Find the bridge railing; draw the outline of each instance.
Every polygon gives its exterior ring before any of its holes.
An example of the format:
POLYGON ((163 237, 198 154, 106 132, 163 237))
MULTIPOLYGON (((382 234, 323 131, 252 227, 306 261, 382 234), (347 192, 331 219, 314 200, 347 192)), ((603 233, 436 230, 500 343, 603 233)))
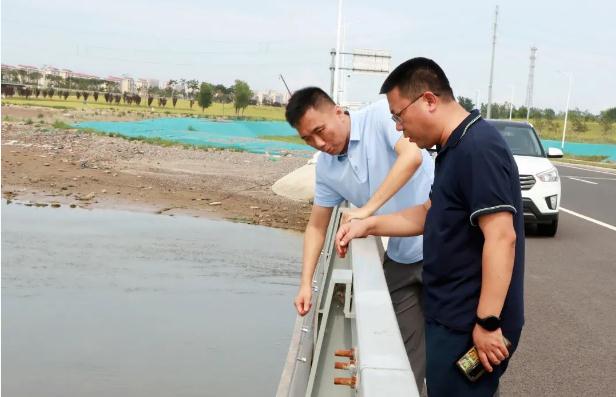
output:
POLYGON ((339 210, 332 215, 325 245, 314 277, 313 309, 304 317, 297 318, 285 366, 276 396, 361 396, 365 397, 386 396, 419 396, 392 305, 382 268, 382 258, 383 250, 380 238, 371 237, 353 240, 346 259, 338 258, 335 252, 334 240, 339 220, 339 210))

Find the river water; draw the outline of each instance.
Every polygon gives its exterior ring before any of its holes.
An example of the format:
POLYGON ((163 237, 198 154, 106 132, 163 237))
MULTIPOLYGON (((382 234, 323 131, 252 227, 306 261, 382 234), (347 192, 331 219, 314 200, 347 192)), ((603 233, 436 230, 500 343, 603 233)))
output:
POLYGON ((105 210, 35 208, 2 204, 2 392, 9 396, 269 396, 274 394, 285 359, 295 314, 291 303, 297 284, 301 250, 301 236, 296 233, 230 222, 105 210))

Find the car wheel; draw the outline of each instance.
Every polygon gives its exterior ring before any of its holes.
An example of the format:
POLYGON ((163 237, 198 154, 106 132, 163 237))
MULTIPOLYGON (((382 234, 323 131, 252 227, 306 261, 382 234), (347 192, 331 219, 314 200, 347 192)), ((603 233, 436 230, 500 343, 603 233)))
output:
POLYGON ((551 237, 555 236, 558 226, 558 218, 557 218, 550 223, 546 224, 539 224, 537 225, 538 229, 538 233, 541 235, 551 237))

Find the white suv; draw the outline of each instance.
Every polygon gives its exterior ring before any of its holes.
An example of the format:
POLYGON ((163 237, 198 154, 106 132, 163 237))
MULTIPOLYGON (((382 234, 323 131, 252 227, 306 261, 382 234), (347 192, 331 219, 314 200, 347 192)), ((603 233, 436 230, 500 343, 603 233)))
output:
POLYGON ((537 229, 540 234, 548 236, 555 236, 558 226, 558 219, 561 196, 561 185, 559 175, 557 170, 548 158, 559 158, 563 156, 561 149, 549 148, 546 153, 532 125, 525 122, 517 122, 501 120, 486 120, 501 133, 513 153, 518 168, 522 193, 525 224, 537 224, 537 229))

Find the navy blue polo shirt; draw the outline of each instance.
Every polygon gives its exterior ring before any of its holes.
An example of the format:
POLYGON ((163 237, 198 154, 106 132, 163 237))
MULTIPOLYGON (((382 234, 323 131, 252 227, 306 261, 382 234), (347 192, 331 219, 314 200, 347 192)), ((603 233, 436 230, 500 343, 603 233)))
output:
POLYGON ((523 325, 524 224, 520 184, 517 166, 509 148, 499 132, 480 117, 479 112, 475 110, 454 130, 444 146, 439 148, 435 163, 435 177, 430 195, 431 207, 427 215, 424 231, 424 263, 423 272, 424 294, 424 308, 426 319, 434 321, 455 330, 469 331, 473 329, 481 289, 484 236, 478 225, 478 218, 482 215, 502 211, 512 212, 517 239, 515 249, 515 260, 511 282, 501 314, 503 331, 519 331, 523 325))

